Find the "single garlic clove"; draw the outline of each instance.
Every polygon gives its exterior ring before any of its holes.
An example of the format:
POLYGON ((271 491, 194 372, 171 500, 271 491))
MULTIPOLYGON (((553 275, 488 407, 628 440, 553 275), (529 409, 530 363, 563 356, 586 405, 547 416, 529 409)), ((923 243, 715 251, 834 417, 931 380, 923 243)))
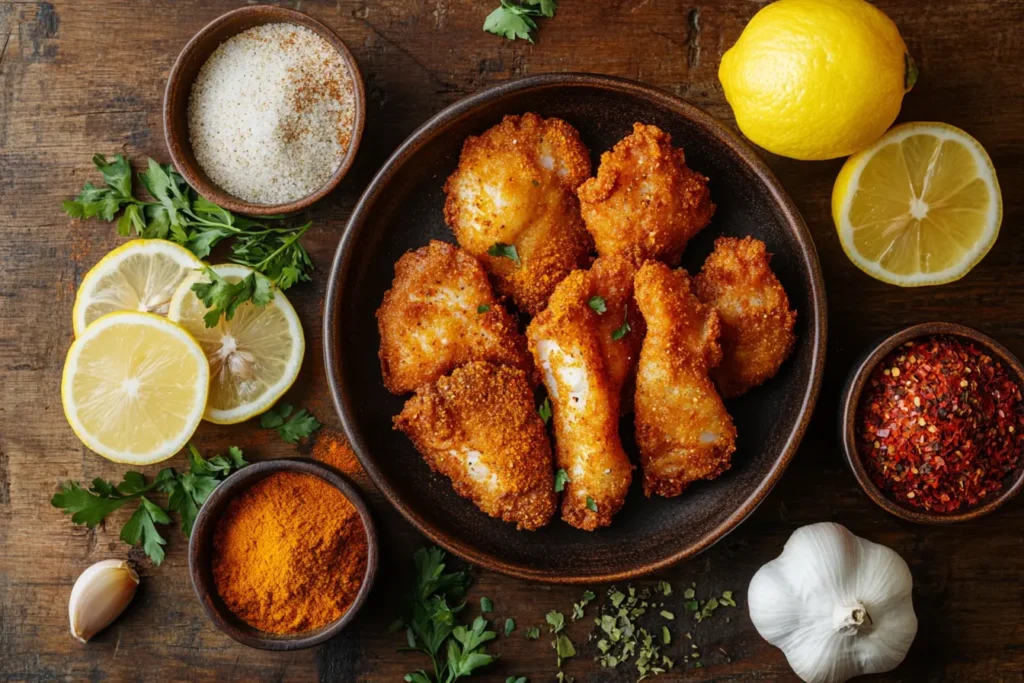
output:
POLYGON ((98 562, 86 569, 79 577, 73 587, 69 603, 70 631, 75 638, 84 643, 115 620, 134 598, 139 582, 139 576, 126 561, 110 559, 98 562))

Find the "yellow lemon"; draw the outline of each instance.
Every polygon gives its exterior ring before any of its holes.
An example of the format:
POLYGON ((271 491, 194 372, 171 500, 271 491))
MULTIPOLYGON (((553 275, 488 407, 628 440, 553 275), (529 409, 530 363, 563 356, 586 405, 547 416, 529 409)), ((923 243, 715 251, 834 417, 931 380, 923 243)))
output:
POLYGON ((940 284, 961 278, 983 258, 997 239, 1002 217, 1002 201, 995 170, 982 145, 964 131, 948 124, 923 122, 898 125, 868 148, 846 160, 833 189, 832 210, 840 241, 849 258, 867 274, 884 281, 906 287, 940 284))
POLYGON ((61 393, 65 415, 74 432, 89 449, 113 461, 135 465, 153 464, 173 456, 188 442, 201 420, 206 403, 209 381, 209 366, 200 346, 184 329, 162 317, 149 313, 123 312, 109 313, 90 324, 70 347, 63 371, 61 393))
POLYGON ((165 316, 169 302, 178 285, 191 272, 202 267, 203 263, 188 250, 169 241, 158 239, 140 239, 128 242, 110 252, 85 275, 78 289, 73 310, 73 327, 75 335, 79 336, 91 322, 108 313, 124 310, 154 313, 165 316))
MULTIPOLYGON (((201 273, 193 273, 181 283, 171 300, 168 317, 184 326, 198 341, 207 357, 211 370, 210 393, 204 419, 219 424, 232 424, 244 421, 269 409, 290 387, 298 376, 304 352, 304 338, 300 322, 294 309, 283 293, 275 290, 273 300, 262 308, 247 302, 238 307, 230 321, 221 316, 217 325, 209 329, 202 318, 208 310, 191 289, 195 283, 209 280, 201 273)), ((240 265, 226 264, 211 267, 216 273, 233 285, 252 273, 251 269, 240 265)))
POLYGON ((853 154, 875 141, 894 121, 900 109, 903 96, 913 85, 918 73, 895 24, 885 14, 864 0, 779 0, 761 9, 749 22, 736 44, 723 55, 718 74, 740 130, 753 142, 775 154, 805 160, 829 159, 853 154))

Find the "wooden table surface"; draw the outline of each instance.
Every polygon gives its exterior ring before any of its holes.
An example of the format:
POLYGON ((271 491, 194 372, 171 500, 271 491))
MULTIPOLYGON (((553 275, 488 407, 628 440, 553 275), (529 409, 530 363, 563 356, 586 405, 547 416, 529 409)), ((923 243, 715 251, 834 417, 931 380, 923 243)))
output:
MULTIPOLYGON (((346 633, 317 650, 277 654, 245 649, 216 630, 202 613, 187 575, 185 538, 170 529, 167 560, 157 569, 138 555, 143 582, 137 600, 115 625, 83 647, 68 636, 67 603, 73 580, 91 562, 130 555, 116 537, 123 518, 94 531, 76 527, 47 501, 60 480, 119 477, 124 469, 91 453, 74 437, 61 412, 59 384, 63 358, 72 339, 71 308, 81 276, 120 240, 109 223, 70 221, 59 203, 97 175, 89 162, 92 153, 124 153, 138 165, 149 155, 167 162, 160 112, 167 70, 186 41, 207 22, 244 2, 228 0, 0 0, 0 405, 0 676, 5 680, 258 680, 395 681, 425 663, 417 654, 398 652, 404 638, 386 631, 409 576, 409 557, 424 541, 376 492, 351 457, 346 469, 367 492, 376 509, 384 542, 383 566, 369 603, 346 633)), ((907 323, 945 319, 977 327, 1024 356, 1024 240, 1015 234, 1024 218, 1024 49, 1024 4, 1017 0, 880 0, 878 4, 895 20, 921 70, 921 79, 904 102, 900 120, 937 120, 963 127, 988 148, 999 175, 1005 204, 1002 236, 988 257, 965 279, 936 289, 902 290, 867 278, 843 256, 828 212, 832 183, 842 163, 768 159, 806 218, 821 257, 828 289, 830 338, 823 390, 808 435, 781 483, 751 518, 713 549, 658 576, 681 588, 695 580, 699 592, 733 590, 741 607, 692 628, 705 668, 680 665, 665 679, 796 681, 781 653, 759 638, 746 613, 745 587, 758 566, 777 555, 789 534, 800 525, 831 520, 898 551, 911 565, 920 632, 904 664, 876 681, 1024 681, 1024 497, 985 520, 949 528, 923 528, 899 521, 869 503, 841 462, 834 434, 838 391, 855 356, 876 336, 907 323)), ((352 49, 363 72, 368 92, 368 123, 355 167, 336 192, 311 210, 315 226, 306 239, 317 268, 315 280, 288 293, 305 322, 308 346, 303 375, 290 395, 328 425, 318 438, 322 448, 339 437, 323 371, 320 321, 329 264, 349 213, 363 188, 391 151, 427 117, 460 98, 505 80, 543 72, 580 70, 624 76, 666 89, 735 125, 716 76, 720 57, 763 3, 747 0, 702 3, 661 0, 563 1, 556 19, 543 22, 535 45, 508 42, 479 29, 497 0, 296 1, 290 4, 332 27, 352 49)), ((514 616, 521 630, 490 648, 503 658, 479 680, 500 681, 515 673, 536 682, 554 680, 555 664, 548 637, 528 642, 521 634, 553 608, 569 612, 580 588, 537 585, 479 570, 471 596, 491 596, 499 620, 514 616)), ((195 438, 204 451, 239 444, 256 459, 293 455, 297 451, 249 424, 229 428, 203 424, 195 438)), ((593 663, 586 619, 568 630, 582 652, 565 667, 579 681, 635 681, 626 667, 604 672, 593 663)), ((681 661, 686 642, 678 637, 667 653, 681 661)))

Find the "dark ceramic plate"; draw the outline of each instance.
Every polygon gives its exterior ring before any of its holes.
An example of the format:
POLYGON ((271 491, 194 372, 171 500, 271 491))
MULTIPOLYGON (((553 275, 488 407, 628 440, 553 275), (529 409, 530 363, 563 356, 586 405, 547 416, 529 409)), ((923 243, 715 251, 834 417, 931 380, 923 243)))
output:
MULTIPOLYGON (((766 165, 737 135, 702 111, 663 92, 630 81, 587 74, 553 74, 532 77, 491 88, 452 105, 423 125, 392 155, 364 193, 352 215, 334 260, 325 307, 325 357, 334 400, 353 448, 377 486, 410 522, 441 546, 474 563, 528 579, 571 583, 610 581, 650 572, 709 548, 750 514, 781 476, 801 440, 818 393, 824 361, 826 314, 824 287, 813 242, 794 205, 766 165), (447 479, 432 473, 405 436, 392 430, 392 416, 401 411, 405 398, 388 394, 381 381, 375 312, 392 280, 394 263, 408 250, 420 247, 432 239, 455 241, 442 216, 444 180, 456 167, 463 140, 499 122, 503 115, 530 112, 563 118, 579 130, 597 165, 599 155, 631 132, 634 121, 655 124, 673 135, 674 144, 684 147, 689 165, 709 177, 712 197, 719 207, 711 224, 690 243, 683 265, 696 273, 719 235, 753 235, 767 243, 774 268, 799 313, 796 350, 774 379, 728 405, 740 434, 732 469, 715 481, 697 483, 678 499, 644 498, 636 475, 628 500, 610 527, 588 534, 558 520, 537 532, 522 532, 477 510, 472 504, 456 495, 447 479)), ((621 431, 626 449, 635 456, 631 420, 624 420, 621 431)))

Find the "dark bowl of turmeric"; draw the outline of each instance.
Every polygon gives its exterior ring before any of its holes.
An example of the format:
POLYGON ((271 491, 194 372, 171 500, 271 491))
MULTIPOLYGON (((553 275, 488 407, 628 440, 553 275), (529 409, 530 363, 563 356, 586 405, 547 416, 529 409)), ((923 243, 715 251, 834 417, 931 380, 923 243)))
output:
POLYGON ((370 513, 356 487, 331 466, 305 459, 279 459, 252 464, 228 478, 212 493, 197 516, 189 544, 189 569, 196 594, 213 623, 236 641, 251 647, 269 650, 295 650, 314 646, 334 636, 351 621, 368 596, 378 565, 378 543, 370 513))

